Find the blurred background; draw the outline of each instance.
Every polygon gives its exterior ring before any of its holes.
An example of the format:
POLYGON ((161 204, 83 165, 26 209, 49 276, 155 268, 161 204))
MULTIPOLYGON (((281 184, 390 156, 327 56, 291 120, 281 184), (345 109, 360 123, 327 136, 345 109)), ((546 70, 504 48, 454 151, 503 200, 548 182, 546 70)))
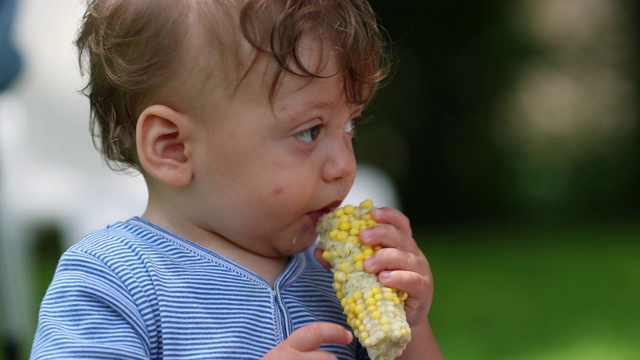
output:
MULTIPOLYGON (((553 360, 558 359, 615 360, 640 359, 640 194, 639 22, 640 6, 633 0, 403 1, 370 0, 390 38, 398 61, 392 81, 380 90, 369 110, 374 119, 360 128, 355 150, 363 168, 384 172, 394 187, 398 203, 411 219, 416 238, 431 262, 436 289, 430 320, 447 359, 484 359, 553 360)), ((0 92, 0 182, 2 209, 0 220, 1 359, 27 359, 39 305, 61 252, 88 231, 142 212, 146 193, 141 180, 111 173, 102 163, 88 136, 88 102, 77 92, 83 87, 72 43, 83 8, 79 0, 1 0, 0 73, 12 73, 10 44, 21 57, 21 70, 0 92)))

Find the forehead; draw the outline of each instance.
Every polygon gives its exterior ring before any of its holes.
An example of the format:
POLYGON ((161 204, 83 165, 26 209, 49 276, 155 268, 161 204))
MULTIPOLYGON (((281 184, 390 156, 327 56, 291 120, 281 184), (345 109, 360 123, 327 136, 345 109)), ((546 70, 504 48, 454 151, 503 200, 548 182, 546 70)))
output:
POLYGON ((345 81, 341 75, 342 71, 340 64, 339 54, 335 49, 328 41, 317 36, 308 35, 302 38, 298 46, 298 56, 296 61, 290 59, 286 65, 290 71, 283 71, 280 76, 277 89, 281 93, 285 94, 290 91, 294 91, 307 85, 314 80, 329 79, 340 80, 345 81))

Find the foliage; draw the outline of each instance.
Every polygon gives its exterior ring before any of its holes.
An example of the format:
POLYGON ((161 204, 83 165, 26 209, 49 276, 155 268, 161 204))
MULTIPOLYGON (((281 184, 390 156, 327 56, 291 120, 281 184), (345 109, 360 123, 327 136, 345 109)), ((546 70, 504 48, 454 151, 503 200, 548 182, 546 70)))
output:
POLYGON ((637 339, 640 335, 637 320, 640 316, 640 281, 637 276, 637 260, 640 253, 640 229, 639 225, 618 224, 609 225, 538 229, 525 227, 496 229, 472 227, 454 231, 419 234, 420 242, 430 261, 434 275, 436 291, 430 319, 437 337, 447 359, 503 360, 552 360, 559 359, 620 360, 635 359, 640 350, 637 339))
MULTIPOLYGON (((528 13, 518 12, 515 4, 526 3, 501 1, 465 2, 430 1, 400 2, 373 0, 372 5, 388 32, 398 59, 395 75, 389 85, 381 89, 370 109, 375 121, 362 127, 356 146, 357 157, 363 162, 379 166, 392 175, 399 188, 403 207, 415 224, 436 227, 475 221, 502 219, 518 220, 539 218, 543 220, 568 214, 581 219, 595 219, 605 216, 637 217, 640 213, 640 192, 636 189, 640 179, 640 159, 637 155, 640 141, 640 126, 636 110, 629 132, 625 131, 621 139, 590 143, 593 152, 582 158, 563 163, 562 145, 555 149, 542 147, 540 152, 522 154, 509 143, 520 141, 516 146, 531 147, 520 140, 509 138, 508 125, 521 119, 505 117, 500 109, 513 90, 525 65, 538 61, 553 62, 545 57, 547 49, 522 30, 522 22, 531 21, 528 13)), ((615 1, 620 11, 637 27, 638 9, 632 1, 615 1)), ((638 79, 632 66, 616 72, 628 79, 638 79)), ((595 62, 606 55, 606 51, 582 57, 595 62)), ((541 109, 551 105, 528 98, 541 109)), ((625 104, 636 108, 637 99, 631 98, 625 104)), ((574 69, 570 63, 557 73, 563 76, 561 71, 574 69)), ((627 56, 636 56, 637 50, 631 47, 627 56)), ((577 14, 566 14, 565 20, 577 18, 577 14)), ((616 119, 599 119, 604 124, 616 119)), ((638 34, 636 29, 624 33, 638 34)), ((631 93, 639 93, 632 85, 631 93)))

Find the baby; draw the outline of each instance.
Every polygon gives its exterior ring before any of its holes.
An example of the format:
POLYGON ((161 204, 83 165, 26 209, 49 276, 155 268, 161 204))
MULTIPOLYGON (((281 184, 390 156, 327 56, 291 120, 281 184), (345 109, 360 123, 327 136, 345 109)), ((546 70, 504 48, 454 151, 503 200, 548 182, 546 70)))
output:
MULTIPOLYGON (((339 206, 353 184, 356 166, 352 142, 357 121, 388 71, 385 49, 374 14, 364 0, 247 0, 94 0, 89 3, 77 39, 82 65, 89 78, 85 91, 91 103, 91 127, 95 143, 108 163, 115 170, 141 172, 149 190, 148 204, 144 213, 88 235, 64 254, 42 304, 31 358, 208 359, 367 359, 366 350, 353 338, 332 287, 332 276, 315 247, 318 218, 339 206)), ((427 318, 434 290, 428 262, 413 239, 408 219, 398 210, 380 207, 371 214, 379 224, 361 233, 361 243, 384 248, 366 262, 364 270, 377 275, 383 284, 409 293, 404 306, 413 337, 401 359, 442 359, 427 318)))

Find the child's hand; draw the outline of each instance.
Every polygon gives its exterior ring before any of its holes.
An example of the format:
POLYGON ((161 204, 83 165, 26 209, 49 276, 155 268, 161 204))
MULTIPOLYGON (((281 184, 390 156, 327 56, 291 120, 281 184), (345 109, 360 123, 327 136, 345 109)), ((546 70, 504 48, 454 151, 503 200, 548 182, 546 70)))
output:
POLYGON ((296 330, 283 342, 274 348, 262 358, 265 360, 329 360, 338 358, 329 352, 317 350, 323 343, 347 344, 351 343, 353 336, 350 332, 340 325, 326 322, 317 322, 305 326, 296 330))
POLYGON ((384 207, 372 210, 371 216, 378 224, 361 232, 359 236, 362 244, 373 246, 383 246, 374 255, 365 261, 364 266, 365 271, 376 274, 383 285, 401 290, 407 293, 408 297, 405 301, 405 308, 409 325, 413 328, 417 326, 424 326, 427 321, 427 315, 431 306, 433 295, 433 286, 431 270, 427 259, 412 237, 412 231, 409 220, 403 213, 396 209, 384 207))

